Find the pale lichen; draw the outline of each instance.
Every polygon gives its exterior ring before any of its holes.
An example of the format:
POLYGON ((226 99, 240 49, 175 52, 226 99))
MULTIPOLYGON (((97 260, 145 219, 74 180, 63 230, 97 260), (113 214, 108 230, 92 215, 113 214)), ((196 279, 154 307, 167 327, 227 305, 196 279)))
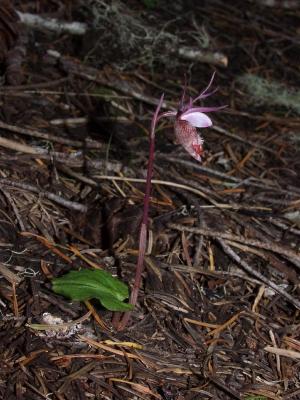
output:
POLYGON ((238 78, 238 83, 246 90, 249 95, 249 102, 256 105, 271 106, 275 106, 282 107, 300 114, 300 91, 288 87, 282 83, 265 79, 253 74, 245 74, 238 78))

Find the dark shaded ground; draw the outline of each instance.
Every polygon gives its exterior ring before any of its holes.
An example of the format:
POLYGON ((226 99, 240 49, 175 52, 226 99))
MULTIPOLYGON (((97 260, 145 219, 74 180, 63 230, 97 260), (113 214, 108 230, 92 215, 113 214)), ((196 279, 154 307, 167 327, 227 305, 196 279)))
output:
POLYGON ((0 399, 159 399, 163 400, 220 399, 300 399, 299 362, 300 358, 299 279, 300 192, 299 181, 299 116, 294 108, 249 102, 249 95, 236 79, 246 72, 276 80, 295 90, 299 73, 299 9, 270 8, 249 1, 229 1, 185 2, 130 2, 126 7, 113 2, 117 10, 109 8, 109 1, 74 2, 62 1, 27 1, 3 2, 0 8, 0 26, 2 74, 0 121, 0 350, 1 354, 0 399), (147 164, 147 132, 155 105, 162 92, 166 95, 166 108, 176 107, 186 72, 193 95, 206 86, 215 67, 219 90, 206 105, 229 104, 228 110, 212 115, 215 126, 204 131, 205 151, 202 164, 196 162, 174 143, 172 124, 164 122, 158 132, 154 179, 159 180, 154 186, 151 208, 150 242, 138 305, 126 330, 117 333, 112 327, 112 313, 101 308, 98 302, 72 303, 51 292, 51 279, 72 269, 103 267, 132 286, 137 255, 137 238, 142 209, 144 184, 133 178, 144 178, 147 164), (92 25, 97 7, 100 22, 83 37, 64 33, 58 34, 17 25, 13 7, 19 11, 54 17, 67 21, 80 20, 92 25), (180 59, 176 52, 178 47, 204 43, 203 31, 212 39, 205 53, 220 52, 228 58, 228 68, 180 59), (33 329, 36 323, 52 325, 33 329), (142 17, 143 26, 134 25, 142 17))

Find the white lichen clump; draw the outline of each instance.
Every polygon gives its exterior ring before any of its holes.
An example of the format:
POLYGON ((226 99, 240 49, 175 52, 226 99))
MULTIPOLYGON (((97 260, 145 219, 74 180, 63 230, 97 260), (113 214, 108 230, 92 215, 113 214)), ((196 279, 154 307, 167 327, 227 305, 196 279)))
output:
POLYGON ((252 74, 245 74, 238 78, 238 82, 245 88, 249 95, 249 101, 255 105, 276 106, 283 107, 293 111, 300 115, 300 91, 289 88, 283 84, 276 81, 271 81, 252 74))
POLYGON ((83 327, 81 323, 70 326, 69 323, 65 323, 65 321, 60 317, 55 316, 50 313, 44 312, 42 318, 42 323, 49 326, 49 328, 39 332, 39 336, 45 336, 55 338, 64 339, 69 338, 74 335, 81 332, 83 327))

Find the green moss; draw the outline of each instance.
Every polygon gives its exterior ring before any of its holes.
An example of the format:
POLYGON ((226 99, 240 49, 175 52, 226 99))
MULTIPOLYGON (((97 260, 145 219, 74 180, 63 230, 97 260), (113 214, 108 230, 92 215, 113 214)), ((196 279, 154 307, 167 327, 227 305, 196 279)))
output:
POLYGON ((159 0, 142 0, 142 2, 146 8, 152 9, 158 6, 159 2, 159 0))
POLYGON ((291 89, 280 83, 275 81, 271 81, 252 74, 245 74, 238 78, 238 82, 244 87, 249 94, 249 101, 256 105, 273 106, 277 106, 292 110, 298 114, 300 114, 300 91, 295 90, 291 89))

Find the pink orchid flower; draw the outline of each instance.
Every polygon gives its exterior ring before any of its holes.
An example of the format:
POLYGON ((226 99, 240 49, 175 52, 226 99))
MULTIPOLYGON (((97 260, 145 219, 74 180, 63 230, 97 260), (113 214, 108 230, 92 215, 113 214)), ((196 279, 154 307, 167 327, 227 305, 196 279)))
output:
POLYGON ((198 133, 196 128, 204 128, 212 126, 212 120, 205 114, 208 112, 213 112, 224 108, 226 106, 216 107, 195 107, 194 103, 213 94, 217 90, 207 93, 213 81, 215 73, 214 73, 207 87, 194 99, 190 98, 188 103, 185 103, 185 88, 177 111, 169 111, 161 114, 158 118, 165 117, 175 117, 175 122, 174 126, 176 141, 183 146, 188 153, 198 161, 201 161, 201 156, 203 152, 203 139, 198 133))
MULTIPOLYGON (((147 235, 148 217, 150 204, 151 188, 155 150, 155 135, 156 125, 160 118, 165 117, 175 117, 175 123, 174 128, 177 141, 184 147, 191 156, 200 161, 203 150, 202 146, 203 140, 198 134, 196 128, 204 128, 212 125, 212 120, 205 114, 208 112, 216 111, 225 107, 194 107, 194 103, 199 100, 208 97, 216 91, 208 92, 213 81, 214 75, 213 75, 209 84, 205 90, 198 96, 194 99, 190 98, 189 102, 185 104, 185 89, 184 91, 177 111, 170 111, 159 114, 163 103, 164 95, 162 95, 159 101, 155 112, 152 119, 149 138, 149 154, 145 194, 144 199, 143 216, 139 238, 139 250, 135 278, 134 285, 131 293, 130 302, 133 306, 136 304, 141 283, 144 266, 144 261, 147 244, 147 235)), ((124 329, 130 318, 130 312, 126 312, 120 321, 116 321, 119 330, 124 329)))

